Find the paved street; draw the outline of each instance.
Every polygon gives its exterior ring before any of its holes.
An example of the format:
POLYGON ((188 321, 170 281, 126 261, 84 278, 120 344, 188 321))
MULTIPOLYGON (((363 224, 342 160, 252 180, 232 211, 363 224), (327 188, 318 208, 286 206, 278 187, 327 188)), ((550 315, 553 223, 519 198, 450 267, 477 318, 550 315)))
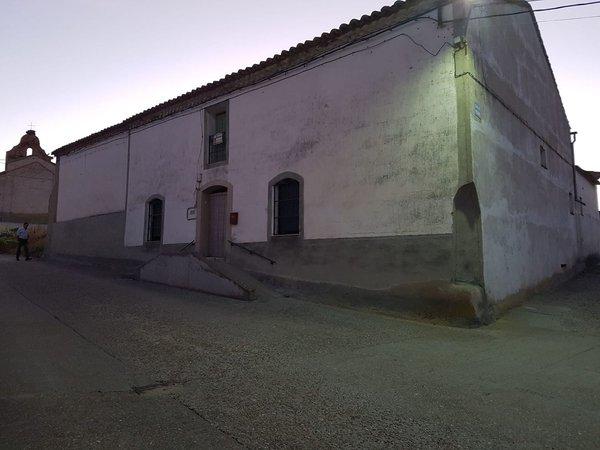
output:
POLYGON ((455 328, 410 321, 373 312, 353 310, 293 299, 241 302, 114 277, 79 268, 38 261, 16 263, 10 256, 0 256, 0 448, 134 448, 339 447, 596 448, 600 447, 600 271, 583 274, 559 290, 535 298, 488 327, 476 329, 455 328))

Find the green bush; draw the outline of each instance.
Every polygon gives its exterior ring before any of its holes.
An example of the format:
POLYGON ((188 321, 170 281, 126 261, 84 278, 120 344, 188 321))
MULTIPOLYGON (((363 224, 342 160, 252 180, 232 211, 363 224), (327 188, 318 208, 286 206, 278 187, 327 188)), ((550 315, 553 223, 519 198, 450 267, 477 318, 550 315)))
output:
MULTIPOLYGON (((31 256, 42 256, 47 237, 47 233, 45 229, 33 226, 29 226, 29 251, 31 256)), ((4 228, 0 228, 0 253, 7 253, 12 254, 16 253, 18 242, 16 235, 17 228, 10 228, 6 227, 4 228)))

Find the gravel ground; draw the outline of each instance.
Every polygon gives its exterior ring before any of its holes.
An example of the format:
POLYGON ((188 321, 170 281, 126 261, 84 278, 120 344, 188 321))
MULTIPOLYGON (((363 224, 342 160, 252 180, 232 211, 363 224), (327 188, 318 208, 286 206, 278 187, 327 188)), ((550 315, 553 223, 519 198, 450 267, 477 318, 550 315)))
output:
POLYGON ((533 298, 488 327, 475 329, 455 328, 416 322, 369 311, 358 311, 288 298, 243 302, 109 276, 89 270, 37 261, 17 263, 10 257, 0 257, 1 352, 0 383, 0 447, 5 448, 200 448, 346 447, 353 448, 413 447, 444 448, 600 448, 600 271, 587 271, 559 289, 533 298))

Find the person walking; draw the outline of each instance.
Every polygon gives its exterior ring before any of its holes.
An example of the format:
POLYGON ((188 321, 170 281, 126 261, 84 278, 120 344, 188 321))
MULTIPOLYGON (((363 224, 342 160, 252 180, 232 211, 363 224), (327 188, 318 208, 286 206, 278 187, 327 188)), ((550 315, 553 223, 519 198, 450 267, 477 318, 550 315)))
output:
POLYGON ((28 243, 29 235, 27 230, 29 225, 26 221, 21 228, 20 226, 17 231, 18 245, 16 255, 17 262, 18 260, 19 262, 21 253, 21 248, 23 247, 25 255, 27 261, 31 259, 29 255, 28 243))

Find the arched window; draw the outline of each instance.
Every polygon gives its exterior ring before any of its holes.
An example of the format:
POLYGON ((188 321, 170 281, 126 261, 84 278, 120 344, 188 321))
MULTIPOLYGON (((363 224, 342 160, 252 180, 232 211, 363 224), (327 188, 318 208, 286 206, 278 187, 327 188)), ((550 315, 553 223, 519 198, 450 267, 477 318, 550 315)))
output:
POLYGON ((160 242, 162 238, 163 214, 163 201, 159 198, 154 198, 148 202, 148 206, 147 211, 148 211, 147 224, 147 242, 160 242))
POLYGON ((295 235, 300 233, 300 184, 297 180, 290 178, 285 178, 273 185, 273 235, 295 235))

